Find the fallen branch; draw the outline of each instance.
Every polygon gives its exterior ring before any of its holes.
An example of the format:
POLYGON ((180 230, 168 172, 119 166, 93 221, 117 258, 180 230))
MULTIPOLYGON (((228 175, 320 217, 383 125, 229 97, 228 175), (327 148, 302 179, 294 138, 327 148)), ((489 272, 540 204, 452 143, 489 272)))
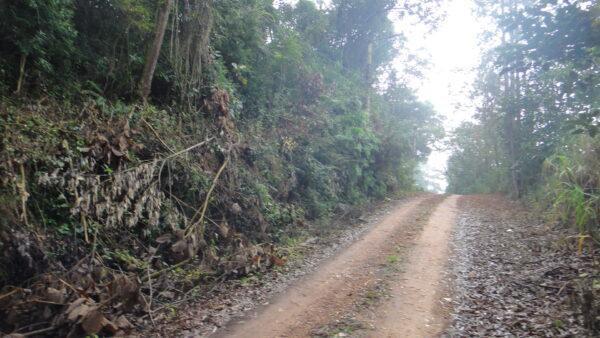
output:
POLYGON ((559 296, 569 283, 570 282, 565 282, 562 287, 561 287, 557 293, 557 296, 559 296))
POLYGON ((215 138, 213 137, 201 142, 182 150, 172 154, 158 161, 165 161, 190 151, 207 143, 213 140, 215 138))
MULTIPOLYGON (((138 167, 145 164, 154 162, 155 163, 161 162, 165 162, 168 160, 183 154, 201 146, 202 146, 215 139, 215 137, 210 137, 210 138, 184 149, 174 153, 164 158, 156 160, 154 160, 143 162, 137 165, 120 171, 115 173, 116 175, 121 174, 134 170, 138 167)), ((98 175, 101 176, 103 175, 98 175)))
MULTIPOLYGON (((200 218, 195 223, 193 220, 198 213, 197 211, 193 218, 192 216, 192 221, 190 225, 185 229, 185 236, 183 237, 188 237, 192 234, 193 230, 200 226, 200 229, 203 225, 204 218, 208 205, 211 195, 213 191, 220 176, 224 170, 229 161, 229 158, 226 158, 222 165, 217 172, 208 191, 200 212, 200 218)), ((201 233, 204 231, 200 231, 201 233)))
POLYGON ((150 273, 150 269, 151 263, 154 257, 153 253, 148 259, 146 270, 147 274, 147 279, 149 290, 149 294, 150 300, 149 298, 148 307, 149 311, 148 313, 150 317, 151 323, 152 321, 153 326, 157 326, 156 325, 152 312, 153 295, 154 295, 152 283, 152 278, 150 273))
POLYGON ((54 330, 57 327, 53 326, 51 326, 46 328, 28 332, 19 334, 19 335, 24 337, 37 335, 54 330))
MULTIPOLYGON (((151 311, 152 314, 159 312, 168 307, 175 306, 182 303, 187 302, 193 299, 193 297, 189 295, 195 290, 205 285, 201 284, 197 284, 197 285, 186 291, 181 299, 177 300, 161 306, 151 311)), ((217 287, 223 283, 226 277, 226 274, 222 274, 215 282, 215 283, 212 287, 207 293, 211 293, 216 290, 217 287)), ((143 319, 150 316, 150 312, 139 318, 143 319)))
MULTIPOLYGON (((150 299, 148 303, 148 307, 150 310, 148 313, 150 317, 151 323, 152 321, 153 326, 157 326, 156 325, 152 314, 151 307, 152 309, 153 295, 152 278, 150 272, 150 265, 148 264, 146 271, 147 271, 147 279, 149 290, 149 295, 150 299)), ((149 259, 149 262, 150 262, 153 256, 149 259)))
POLYGON ((79 294, 80 295, 82 294, 81 291, 77 290, 74 286, 68 283, 62 279, 60 278, 58 278, 59 281, 72 290, 75 294, 79 294))
POLYGON ((88 225, 87 220, 83 212, 80 212, 80 219, 83 226, 84 234, 84 239, 86 243, 90 243, 88 233, 88 225))
POLYGON ((44 325, 48 326, 47 325, 51 324, 51 322, 45 321, 46 322, 42 322, 34 323, 24 326, 18 328, 13 331, 13 333, 18 333, 26 329, 31 329, 44 325))
POLYGON ((159 276, 164 273, 175 269, 180 266, 181 266, 187 263, 192 259, 189 258, 187 259, 182 261, 176 264, 170 266, 166 268, 153 273, 149 275, 148 275, 142 279, 141 280, 142 283, 145 283, 152 278, 158 277, 159 276))
POLYGON ((25 170, 24 165, 21 161, 19 164, 19 170, 21 178, 21 181, 16 184, 18 189, 21 200, 21 209, 22 213, 20 216, 21 220, 28 226, 29 225, 27 215, 27 202, 29 195, 27 191, 27 186, 25 175, 25 170))
POLYGON ((169 149, 169 152, 174 153, 174 150, 167 145, 159 135, 157 131, 154 129, 152 125, 143 118, 141 118, 141 121, 146 124, 155 136, 168 151, 169 149))
POLYGON ((0 300, 1 300, 12 295, 13 294, 23 289, 17 288, 16 288, 11 291, 2 295, 0 295, 0 300))

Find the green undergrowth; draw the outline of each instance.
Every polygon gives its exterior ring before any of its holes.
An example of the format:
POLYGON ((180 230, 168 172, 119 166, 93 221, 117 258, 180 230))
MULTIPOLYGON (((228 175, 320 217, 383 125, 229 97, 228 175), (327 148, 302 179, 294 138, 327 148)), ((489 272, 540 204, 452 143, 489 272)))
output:
POLYGON ((538 208, 545 211, 547 220, 560 223, 568 226, 579 232, 579 251, 586 236, 592 236, 597 239, 599 235, 600 213, 600 150, 600 139, 582 135, 570 139, 559 151, 544 162, 543 173, 543 184, 532 197, 538 208))
MULTIPOLYGON (((90 295, 99 301, 123 278, 137 285, 136 289, 124 289, 147 298, 152 296, 166 319, 177 308, 168 304, 201 296, 226 278, 241 278, 240 283, 249 283, 268 268, 283 269, 285 265, 302 260, 306 254, 305 241, 332 232, 328 227, 337 214, 345 217, 371 202, 412 189, 411 177, 395 176, 394 182, 407 180, 401 188, 394 183, 379 191, 370 182, 381 174, 372 161, 350 170, 341 159, 357 162, 364 159, 363 148, 352 152, 335 141, 326 146, 319 140, 317 150, 306 139, 303 146, 292 149, 288 139, 265 134, 259 141, 240 132, 244 127, 226 129, 215 122, 211 111, 196 117, 157 107, 112 102, 92 97, 82 103, 2 101, 0 119, 2 135, 0 153, 0 220, 1 231, 0 284, 9 292, 46 283, 59 290, 63 281, 81 288, 88 280, 103 286, 90 295), (205 204, 204 219, 198 221, 205 204), (353 182, 352 188, 345 185, 347 180, 353 182)), ((44 307, 27 305, 15 299, 13 323, 23 323, 43 317, 44 307)), ((139 301, 132 312, 144 313, 145 301, 139 301)), ((49 297, 41 290, 34 297, 49 297)), ((355 146, 344 140, 346 147, 355 146)))
MULTIPOLYGON (((152 106, 145 107, 91 97, 80 104, 49 102, 19 102, 3 99, 1 120, 2 132, 1 170, 3 178, 0 197, 4 202, 2 208, 4 229, 29 235, 33 232, 43 234, 47 240, 39 243, 37 253, 45 258, 13 270, 10 261, 2 261, 3 283, 11 284, 41 272, 54 263, 69 265, 93 251, 101 256, 110 267, 142 272, 149 266, 141 257, 148 246, 156 248, 156 238, 186 228, 199 210, 218 169, 227 157, 230 161, 209 200, 205 223, 204 250, 213 252, 217 258, 236 233, 256 243, 273 242, 285 247, 305 238, 308 222, 326 227, 339 204, 349 208, 401 191, 399 186, 387 185, 381 191, 370 183, 379 175, 374 167, 348 169, 337 161, 363 158, 365 149, 347 150, 343 136, 334 137, 329 148, 321 145, 315 150, 307 143, 304 150, 284 138, 261 138, 260 142, 253 142, 255 134, 245 139, 240 131, 233 129, 220 136, 213 119, 209 114, 193 117, 152 106), (187 151, 179 152, 203 142, 207 143, 187 151), (243 146, 231 147, 234 140, 243 146), (135 242, 148 244, 130 247, 135 242), (334 162, 322 156, 332 156, 334 162)), ((218 259, 203 262, 209 267, 219 269, 218 259)), ((396 176, 394 182, 411 179, 396 176)), ((403 189, 411 188, 411 183, 403 183, 403 189)), ((166 262, 179 259, 164 257, 166 262)))

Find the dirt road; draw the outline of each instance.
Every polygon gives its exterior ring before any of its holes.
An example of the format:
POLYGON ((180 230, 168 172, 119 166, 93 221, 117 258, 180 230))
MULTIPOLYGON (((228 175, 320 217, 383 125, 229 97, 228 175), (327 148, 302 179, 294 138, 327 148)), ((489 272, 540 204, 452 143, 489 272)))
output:
POLYGON ((262 282, 247 287, 238 283, 224 289, 223 297, 190 306, 190 311, 178 313, 178 321, 158 336, 202 337, 211 335, 217 337, 470 337, 510 336, 600 337, 600 294, 595 281, 587 276, 600 276, 597 249, 578 247, 570 228, 549 225, 523 205, 499 195, 445 196, 438 195, 422 195, 375 207, 365 219, 365 224, 346 227, 343 231, 353 230, 352 236, 343 235, 344 242, 326 240, 308 248, 312 251, 296 261, 310 263, 310 270, 305 265, 287 266, 280 275, 275 268, 259 279, 278 281, 284 279, 284 283, 262 282))
POLYGON ((390 301, 384 305, 376 325, 374 325, 375 332, 370 336, 377 337, 430 337, 439 335, 442 331, 446 322, 438 311, 440 301, 443 297, 443 287, 442 280, 448 257, 448 243, 457 213, 456 209, 458 196, 450 196, 436 208, 416 241, 415 246, 408 255, 406 268, 401 279, 392 286, 392 296, 390 301))
POLYGON ((219 331, 214 335, 224 337, 304 337, 318 335, 334 335, 336 324, 349 315, 361 318, 362 324, 354 328, 353 336, 423 337, 437 334, 443 326, 444 319, 437 307, 441 296, 441 279, 447 257, 447 243, 454 221, 457 196, 446 197, 431 195, 426 195, 413 198, 399 205, 370 230, 359 240, 323 264, 316 272, 301 279, 265 306, 219 331), (398 264, 406 269, 393 273, 385 273, 398 264), (373 290, 383 290, 387 297, 374 297, 373 290), (378 302, 364 302, 376 298, 378 302), (331 332, 325 328, 335 328, 331 332))

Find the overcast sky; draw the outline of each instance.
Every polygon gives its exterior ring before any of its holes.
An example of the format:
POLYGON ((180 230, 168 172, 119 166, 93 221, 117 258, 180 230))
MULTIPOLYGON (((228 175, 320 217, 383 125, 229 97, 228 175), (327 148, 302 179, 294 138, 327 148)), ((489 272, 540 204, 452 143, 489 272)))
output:
MULTIPOLYGON (((428 33, 427 28, 418 24, 411 24, 408 28, 399 23, 397 29, 405 32, 407 39, 406 47, 430 62, 423 79, 414 81, 412 87, 417 89, 418 95, 422 100, 431 102, 438 113, 444 117, 444 127, 448 133, 462 122, 469 119, 473 115, 473 110, 469 92, 475 77, 474 69, 478 64, 481 56, 478 40, 483 28, 473 12, 473 0, 448 0, 444 5, 447 9, 447 16, 435 31, 428 33)), ((425 167, 427 173, 444 173, 446 164, 449 155, 448 151, 436 150, 431 155, 425 167)), ((446 184, 445 179, 439 179, 437 183, 445 190, 446 184)), ((402 69, 399 59, 396 66, 402 69)))

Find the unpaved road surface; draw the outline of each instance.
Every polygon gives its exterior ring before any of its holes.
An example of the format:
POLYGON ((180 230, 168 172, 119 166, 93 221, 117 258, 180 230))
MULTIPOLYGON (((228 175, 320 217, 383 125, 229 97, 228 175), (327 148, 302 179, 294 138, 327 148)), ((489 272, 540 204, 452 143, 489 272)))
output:
POLYGON ((448 259, 448 243, 457 214, 457 204, 458 196, 450 196, 437 207, 424 227, 407 259, 407 266, 400 279, 392 287, 391 300, 384 305, 379 321, 374 327, 373 337, 430 337, 440 335, 447 321, 437 311, 443 287, 442 283, 444 270, 448 259))
MULTIPOLYGON (((198 306, 162 336, 264 337, 482 337, 600 337, 600 282, 593 278, 600 275, 599 251, 590 246, 579 253, 570 228, 547 225, 539 220, 539 216, 500 195, 447 196, 424 194, 376 209, 371 220, 343 245, 333 245, 331 254, 316 262, 311 270, 305 270, 273 293, 252 302, 240 301, 258 290, 255 286, 226 289, 227 301, 216 300, 219 309, 244 305, 243 311, 233 312, 220 322, 205 314, 211 307, 210 301, 198 306)), ((326 245, 312 251, 321 256, 326 245)), ((284 278, 284 274, 273 278, 277 280, 284 278)))
POLYGON ((401 260, 407 268, 404 272, 392 275, 398 279, 387 281, 391 288, 387 298, 371 310, 379 320, 367 327, 361 327, 354 333, 358 336, 389 337, 418 337, 434 335, 440 332, 445 321, 436 310, 440 295, 438 290, 447 258, 447 243, 454 221, 457 196, 446 197, 431 195, 426 195, 413 198, 394 209, 360 239, 325 263, 315 272, 299 280, 267 305, 238 320, 214 334, 223 337, 304 337, 334 334, 319 329, 338 322, 348 311, 355 311, 361 299, 380 283, 384 283, 381 268, 401 260), (398 248, 409 248, 405 252, 398 248))

